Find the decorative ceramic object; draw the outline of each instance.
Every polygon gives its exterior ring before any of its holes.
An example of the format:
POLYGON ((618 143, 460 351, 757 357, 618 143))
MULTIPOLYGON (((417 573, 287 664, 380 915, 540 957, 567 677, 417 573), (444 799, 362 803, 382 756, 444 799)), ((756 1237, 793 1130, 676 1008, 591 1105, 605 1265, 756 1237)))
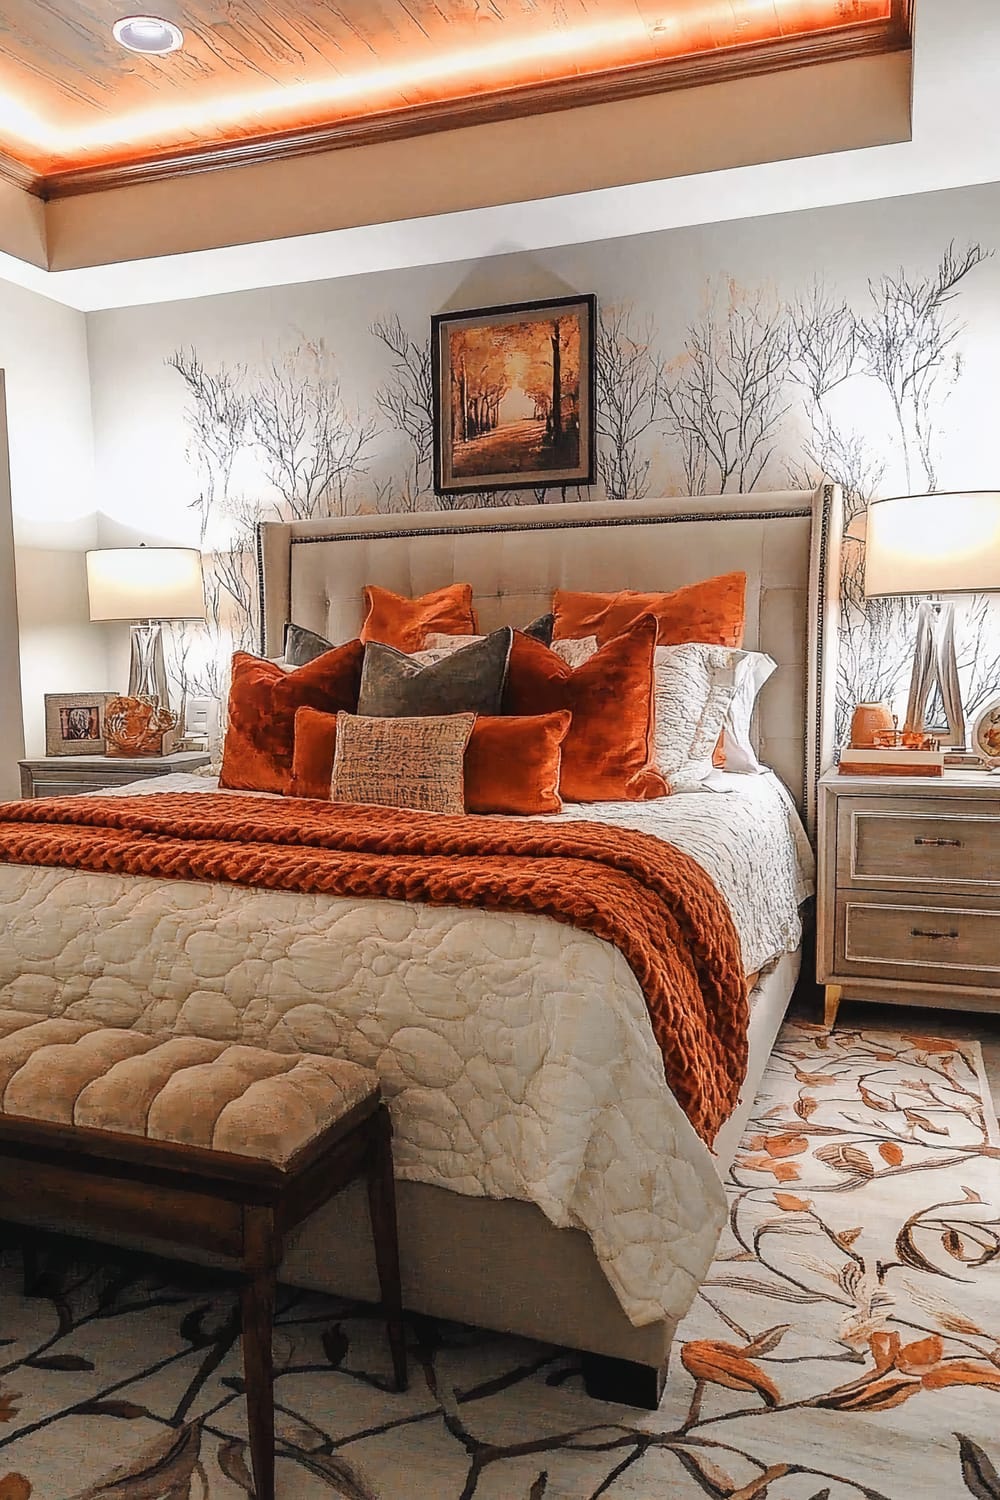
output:
POLYGON ((850 732, 850 745, 854 748, 867 748, 875 745, 877 733, 892 732, 896 724, 892 714, 886 703, 860 703, 855 708, 852 716, 850 732))
POLYGON ((164 741, 177 725, 177 714, 153 700, 138 697, 120 696, 110 699, 105 708, 105 727, 106 755, 114 757, 162 756, 171 748, 164 741))
POLYGON ((986 703, 975 720, 971 738, 971 749, 988 762, 1000 761, 1000 694, 986 703))

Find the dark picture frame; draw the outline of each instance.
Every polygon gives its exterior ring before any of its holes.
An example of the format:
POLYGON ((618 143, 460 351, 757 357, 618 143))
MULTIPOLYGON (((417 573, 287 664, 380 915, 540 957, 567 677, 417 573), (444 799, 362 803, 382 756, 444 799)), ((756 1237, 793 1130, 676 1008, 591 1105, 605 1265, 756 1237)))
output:
POLYGON ((434 489, 441 496, 503 490, 588 485, 595 479, 595 340, 597 314, 595 293, 437 314, 431 318, 434 489), (561 399, 553 399, 557 382, 561 399))

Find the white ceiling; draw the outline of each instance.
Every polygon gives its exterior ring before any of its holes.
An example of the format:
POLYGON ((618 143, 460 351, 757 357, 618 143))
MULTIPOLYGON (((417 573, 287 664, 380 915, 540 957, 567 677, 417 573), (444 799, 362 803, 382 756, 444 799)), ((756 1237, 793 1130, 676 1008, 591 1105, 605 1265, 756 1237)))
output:
POLYGON ((0 276, 83 311, 156 302, 455 260, 455 245, 462 246, 462 259, 612 238, 655 230, 907 194, 1000 180, 1000 115, 996 103, 1000 74, 1000 16, 996 0, 916 0, 913 140, 907 143, 660 181, 453 214, 72 271, 46 272, 0 253, 0 276))

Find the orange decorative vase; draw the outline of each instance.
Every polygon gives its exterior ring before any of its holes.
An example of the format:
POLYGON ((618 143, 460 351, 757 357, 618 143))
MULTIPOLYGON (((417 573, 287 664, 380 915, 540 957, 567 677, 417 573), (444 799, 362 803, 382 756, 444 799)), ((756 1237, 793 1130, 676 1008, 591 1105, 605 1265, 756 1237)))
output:
POLYGON ((893 717, 887 705, 883 703, 860 703, 855 708, 852 716, 850 732, 850 743, 853 748, 873 747, 876 742, 876 734, 882 731, 892 731, 894 727, 893 717))
POLYGON ((105 731, 106 753, 109 757, 131 758, 145 756, 162 756, 165 752, 164 739, 176 726, 177 716, 173 711, 160 706, 158 702, 138 697, 120 696, 111 699, 105 706, 105 731))

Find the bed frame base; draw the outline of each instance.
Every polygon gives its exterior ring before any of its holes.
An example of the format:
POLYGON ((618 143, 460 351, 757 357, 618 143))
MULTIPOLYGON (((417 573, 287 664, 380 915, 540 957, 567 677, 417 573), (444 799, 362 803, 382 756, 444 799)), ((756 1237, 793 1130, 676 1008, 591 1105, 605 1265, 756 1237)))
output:
POLYGON ((585 1390, 591 1398, 647 1410, 657 1410, 665 1387, 668 1363, 666 1359, 659 1368, 605 1355, 583 1352, 582 1357, 582 1371, 585 1390))

